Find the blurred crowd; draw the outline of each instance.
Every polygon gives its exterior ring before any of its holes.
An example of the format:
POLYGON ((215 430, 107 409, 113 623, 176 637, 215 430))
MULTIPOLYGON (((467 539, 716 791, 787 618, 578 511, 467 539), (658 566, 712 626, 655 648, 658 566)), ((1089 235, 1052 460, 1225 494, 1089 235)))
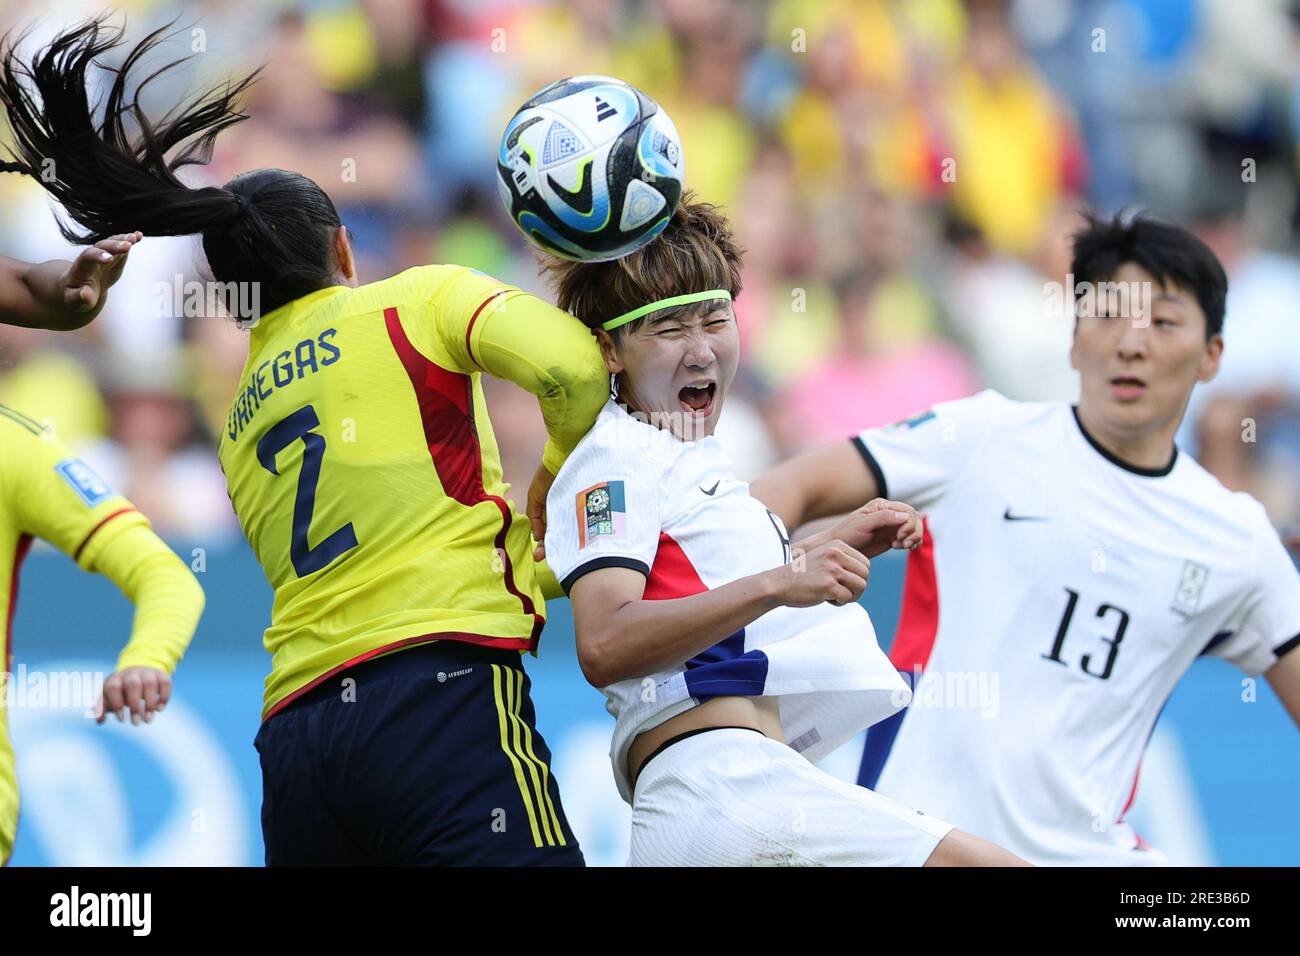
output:
MULTIPOLYGON (((1296 256, 1300 127, 1300 2, 1273 0, 287 0, 121 1, 131 40, 177 17, 176 36, 158 55, 194 56, 146 90, 144 107, 161 113, 188 90, 262 67, 246 105, 252 119, 223 135, 210 166, 192 171, 192 182, 220 184, 238 172, 267 165, 301 171, 326 188, 354 235, 362 282, 430 261, 467 264, 546 296, 534 255, 502 210, 494 183, 497 140, 511 113, 538 87, 572 73, 611 73, 643 88, 669 112, 683 137, 688 186, 727 209, 747 255, 738 306, 744 359, 718 435, 747 479, 783 456, 987 387, 1024 400, 1076 398, 1077 380, 1068 363, 1072 317, 1046 289, 1066 281, 1080 210, 1148 209, 1193 227, 1220 256, 1230 276, 1223 374, 1198 392, 1179 441, 1230 487, 1254 493, 1288 534, 1300 530, 1300 260, 1296 256)), ((238 534, 213 448, 246 357, 246 334, 222 317, 175 315, 173 288, 206 275, 196 240, 148 239, 136 251, 102 318, 80 333, 57 335, 0 327, 0 400, 50 423, 167 534, 191 540, 238 534)), ((0 177, 0 253, 34 261, 68 255, 42 190, 13 175, 0 177)), ((534 399, 509 385, 485 381, 506 471, 518 506, 545 439, 534 399)), ((25 50, 103 7, 78 0, 1 0, 0 30, 33 25, 25 50)))

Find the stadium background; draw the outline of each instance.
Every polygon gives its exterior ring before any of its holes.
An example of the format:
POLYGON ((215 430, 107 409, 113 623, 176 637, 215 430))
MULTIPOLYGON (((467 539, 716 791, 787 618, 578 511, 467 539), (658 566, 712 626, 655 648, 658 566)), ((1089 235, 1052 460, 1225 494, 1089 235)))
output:
MULTIPOLYGON (((1015 399, 1073 398, 1068 315, 1051 308, 1048 283, 1067 281, 1069 236, 1080 205, 1148 207, 1194 226, 1225 262, 1231 278, 1223 375, 1198 394, 1180 442, 1228 485, 1255 493, 1294 548, 1300 539, 1300 261, 1295 257, 1300 126, 1300 5, 1286 0, 1037 0, 1011 3, 950 0, 583 0, 564 3, 473 0, 211 1, 184 3, 121 2, 133 39, 180 14, 178 39, 159 55, 195 53, 187 67, 159 79, 142 102, 162 110, 188 87, 267 65, 247 104, 253 119, 225 135, 199 184, 263 165, 301 170, 329 191, 355 236, 363 282, 424 262, 462 262, 543 294, 532 255, 501 211, 493 182, 496 141, 513 108, 543 83, 577 72, 611 73, 643 87, 671 113, 684 141, 688 186, 728 209, 748 254, 739 314, 745 359, 720 434, 745 479, 787 454, 991 385, 1015 399), (1256 441, 1242 441, 1244 418, 1256 421, 1256 441)), ((46 422, 154 520, 155 527, 201 572, 209 607, 177 678, 175 702, 152 727, 96 726, 77 709, 11 708, 24 805, 14 863, 260 863, 260 780, 252 743, 268 659, 260 645, 271 592, 238 532, 212 446, 246 355, 243 333, 221 317, 174 315, 172 289, 204 274, 195 241, 150 239, 137 249, 103 316, 85 331, 59 335, 0 327, 0 400, 46 422)), ((1263 681, 1253 690, 1226 664, 1200 661, 1167 705, 1151 744, 1131 821, 1178 863, 1300 864, 1300 737, 1263 681)), ((592 863, 622 862, 628 810, 618 801, 606 759, 611 721, 576 666, 568 606, 553 601, 539 659, 530 662, 541 729, 551 744, 567 810, 592 863)), ((41 547, 26 564, 14 632, 15 660, 29 671, 108 670, 129 629, 130 607, 108 582, 79 573, 65 557, 41 547)), ((41 191, 15 176, 0 177, 0 253, 33 261, 68 255, 41 191)), ((485 379, 508 481, 527 484, 545 438, 533 398, 485 379)), ((78 0, 0 0, 0 31, 37 22, 30 45, 103 7, 78 0)), ((884 644, 892 636, 903 562, 877 560, 866 600, 884 644)), ((851 778, 858 752, 846 746, 827 765, 851 778)))

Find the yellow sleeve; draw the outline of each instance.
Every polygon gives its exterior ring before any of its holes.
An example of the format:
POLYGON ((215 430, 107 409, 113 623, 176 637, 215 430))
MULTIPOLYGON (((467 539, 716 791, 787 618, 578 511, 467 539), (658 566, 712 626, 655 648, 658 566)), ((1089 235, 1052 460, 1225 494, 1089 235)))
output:
POLYGON ((43 428, 13 410, 0 405, 0 488, 23 532, 44 539, 75 559, 85 571, 101 573, 113 581, 136 606, 131 639, 119 658, 117 669, 149 665, 171 673, 191 640, 204 604, 204 593, 187 567, 150 529, 146 518, 43 428))
POLYGON ((574 317, 539 298, 473 270, 450 266, 431 301, 431 319, 442 346, 463 372, 481 371, 514 383, 538 398, 548 434, 542 462, 553 475, 594 422, 609 396, 609 376, 593 333, 574 317))
POLYGON ((45 540, 73 558, 84 570, 91 570, 99 553, 118 535, 133 527, 148 527, 147 519, 50 433, 10 408, 0 405, 0 476, 4 494, 22 531, 45 540))
POLYGON ((100 553, 94 570, 111 579, 136 606, 131 639, 118 657, 117 671, 134 666, 154 667, 171 674, 191 641, 205 603, 204 593, 193 574, 168 546, 147 528, 136 526, 117 536, 100 553))
POLYGON ((545 559, 534 564, 536 579, 546 600, 550 600, 567 597, 550 567, 545 559))

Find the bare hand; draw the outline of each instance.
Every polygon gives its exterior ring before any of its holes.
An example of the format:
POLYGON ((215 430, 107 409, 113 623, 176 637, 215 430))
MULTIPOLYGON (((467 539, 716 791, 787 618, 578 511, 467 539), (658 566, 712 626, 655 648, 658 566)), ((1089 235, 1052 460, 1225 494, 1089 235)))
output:
POLYGON ((912 549, 920 545, 923 535, 923 525, 920 517, 911 505, 877 497, 836 523, 827 533, 830 539, 840 539, 869 558, 875 557, 890 549, 912 549))
POLYGON ((102 724, 110 712, 116 715, 120 723, 125 721, 128 714, 133 725, 151 721, 154 714, 162 711, 171 696, 172 679, 165 671, 149 667, 130 667, 112 674, 105 680, 101 697, 97 709, 97 723, 102 724))
POLYGON ((864 591, 869 577, 870 561, 843 540, 833 539, 803 554, 797 555, 795 560, 773 572, 779 575, 778 591, 782 605, 793 607, 808 607, 824 602, 843 605, 856 601, 864 591))
POLYGON ((82 250, 70 266, 63 281, 64 304, 71 310, 81 312, 91 311, 99 307, 104 292, 120 278, 131 248, 144 237, 141 232, 112 236, 82 250))
POLYGON ((545 557, 544 540, 546 528, 546 504, 547 496, 555 478, 543 463, 539 465, 528 490, 527 515, 530 521, 533 536, 537 543, 534 552, 534 559, 541 562, 545 557))

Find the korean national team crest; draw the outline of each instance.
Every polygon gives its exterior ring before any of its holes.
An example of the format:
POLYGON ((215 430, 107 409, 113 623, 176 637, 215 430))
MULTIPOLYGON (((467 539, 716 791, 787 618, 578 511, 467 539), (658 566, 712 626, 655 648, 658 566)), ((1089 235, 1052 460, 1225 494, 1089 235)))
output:
POLYGON ((1206 566, 1187 560, 1183 566, 1179 585, 1174 597, 1172 609, 1185 617, 1189 617, 1197 611, 1208 576, 1209 570, 1206 566))
POLYGON ((623 480, 603 482, 578 493, 576 497, 579 549, 584 548, 601 536, 612 540, 626 539, 626 510, 623 480))

